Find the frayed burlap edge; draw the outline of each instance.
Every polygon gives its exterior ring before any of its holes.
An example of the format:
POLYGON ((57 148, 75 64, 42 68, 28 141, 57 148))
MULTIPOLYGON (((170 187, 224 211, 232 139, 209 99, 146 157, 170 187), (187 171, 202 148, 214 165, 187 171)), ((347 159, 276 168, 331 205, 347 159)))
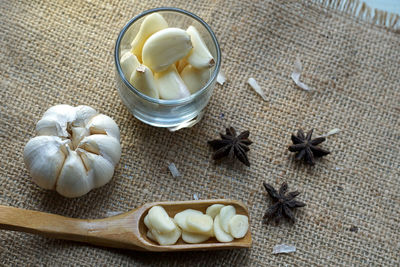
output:
POLYGON ((335 9, 341 12, 347 13, 365 21, 376 25, 385 27, 396 32, 400 32, 400 15, 396 14, 370 7, 365 2, 361 2, 358 0, 315 0, 313 1, 321 4, 327 7, 335 9))

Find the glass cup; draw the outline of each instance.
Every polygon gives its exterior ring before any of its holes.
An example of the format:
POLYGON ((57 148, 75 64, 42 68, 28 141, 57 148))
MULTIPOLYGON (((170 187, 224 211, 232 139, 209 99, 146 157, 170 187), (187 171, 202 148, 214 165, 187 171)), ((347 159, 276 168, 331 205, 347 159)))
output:
POLYGON ((212 94, 220 68, 221 62, 221 54, 218 42, 211 28, 199 17, 187 11, 181 9, 165 7, 148 10, 135 17, 128 22, 121 31, 118 37, 115 48, 116 80, 118 92, 123 102, 130 112, 139 120, 147 124, 158 127, 178 127, 187 124, 198 116, 200 117, 204 108, 208 103, 212 94), (156 11, 161 14, 168 23, 169 27, 176 27, 186 30, 191 24, 197 29, 207 46, 215 61, 215 65, 210 70, 211 73, 209 81, 199 90, 195 93, 185 98, 174 100, 155 99, 142 93, 129 83, 129 77, 125 77, 120 66, 120 58, 123 50, 131 49, 130 43, 136 35, 145 16, 156 11))

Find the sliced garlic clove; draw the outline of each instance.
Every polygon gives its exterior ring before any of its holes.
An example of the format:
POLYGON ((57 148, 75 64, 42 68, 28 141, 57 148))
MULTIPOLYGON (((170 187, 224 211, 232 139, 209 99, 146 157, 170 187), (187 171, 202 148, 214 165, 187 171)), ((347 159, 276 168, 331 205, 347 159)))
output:
POLYGON ((67 156, 57 181, 56 187, 56 191, 60 194, 66 197, 72 198, 81 196, 89 192, 93 187, 93 177, 87 173, 86 169, 80 157, 76 151, 72 151, 67 145, 67 156))
POLYGON ((125 77, 128 81, 132 74, 135 70, 140 64, 140 63, 135 55, 130 51, 127 52, 121 56, 120 63, 122 71, 123 72, 125 77))
POLYGON ((106 134, 118 140, 120 140, 120 131, 118 126, 114 120, 108 116, 103 114, 99 114, 95 116, 88 122, 86 128, 90 130, 90 134, 106 134))
POLYGON ((211 75, 210 70, 211 69, 205 68, 199 69, 195 68, 191 65, 187 65, 180 74, 181 77, 191 94, 192 94, 196 92, 205 86, 209 80, 211 75))
POLYGON ((157 88, 156 85, 152 71, 147 67, 143 65, 141 65, 135 69, 132 74, 130 78, 130 83, 137 89, 148 96, 158 99, 159 97, 159 93, 157 88))
POLYGON ((220 219, 220 215, 217 215, 214 220, 214 232, 216 239, 220 242, 231 242, 233 239, 232 235, 231 235, 223 230, 221 226, 220 219))
POLYGON ((241 238, 245 236, 249 228, 248 217, 243 215, 234 215, 230 220, 228 224, 229 232, 234 238, 241 238))
POLYGON ((143 64, 150 68, 155 72, 165 71, 169 66, 173 64, 177 61, 183 58, 189 53, 192 48, 192 45, 189 34, 183 30, 178 28, 166 28, 155 33, 147 39, 143 47, 142 56, 143 64))
POLYGON ((193 46, 193 48, 188 57, 187 60, 191 65, 197 68, 209 68, 215 65, 215 61, 212 55, 208 49, 207 46, 194 26, 189 26, 186 32, 190 35, 193 46))
POLYGON ((229 228, 228 224, 231 218, 235 215, 236 215, 236 211, 234 207, 231 205, 221 208, 219 215, 220 215, 220 221, 222 229, 226 232, 229 233, 229 228))
POLYGON ((178 213, 174 216, 174 220, 175 220, 179 227, 185 231, 189 231, 189 229, 186 222, 188 216, 193 215, 202 215, 203 213, 197 210, 191 209, 187 209, 183 211, 178 213))
POLYGON ((70 142, 67 140, 63 140, 56 136, 39 136, 29 140, 24 149, 24 162, 27 169, 29 170, 34 182, 41 187, 47 189, 54 189, 56 184, 57 179, 62 167, 66 156, 63 152, 63 147, 70 142))
POLYGON ((182 231, 182 238, 184 242, 193 244, 200 243, 201 243, 209 239, 210 237, 210 235, 199 234, 187 232, 186 231, 182 231))
POLYGON ((67 130, 68 123, 73 121, 76 116, 76 111, 74 107, 67 105, 57 105, 48 109, 44 114, 41 120, 37 123, 36 127, 36 131, 38 135, 43 135, 65 137, 69 137, 69 134, 67 130))
POLYGON ((121 155, 121 149, 119 141, 115 138, 107 135, 97 134, 85 137, 79 144, 78 147, 92 153, 101 155, 109 161, 115 166, 119 160, 121 155))
POLYGON ((213 220, 210 216, 202 214, 200 215, 189 215, 186 220, 187 228, 188 226, 189 232, 191 232, 201 234, 205 234, 210 232, 213 227, 213 220))
POLYGON ((170 232, 169 232, 162 234, 159 233, 154 229, 151 230, 152 235, 154 236, 157 242, 161 245, 171 245, 175 244, 180 237, 181 235, 181 231, 178 227, 174 226, 176 227, 170 232))
POLYGON ((160 14, 156 13, 152 13, 152 14, 146 16, 143 21, 140 27, 139 31, 134 39, 131 44, 132 49, 132 53, 136 55, 139 60, 142 61, 142 52, 143 46, 145 42, 150 36, 159 31, 168 27, 168 23, 165 20, 160 14))
POLYGON ((166 71, 155 74, 155 79, 156 85, 159 91, 160 98, 169 100, 178 99, 184 98, 190 96, 190 92, 180 76, 177 71, 175 65, 169 67, 166 71))
POLYGON ((94 188, 100 187, 108 183, 111 179, 113 175, 114 171, 114 167, 112 163, 101 156, 86 151, 82 149, 77 149, 77 152, 80 156, 82 160, 87 171, 91 172, 93 175, 93 184, 94 188))
POLYGON ((153 228, 150 223, 148 217, 148 216, 147 214, 144 218, 144 223, 148 229, 149 229, 153 228))
POLYGON ((188 64, 188 62, 186 58, 184 58, 176 62, 176 67, 178 72, 181 73, 183 70, 188 64))
POLYGON ((206 211, 206 214, 210 216, 214 219, 219 213, 222 207, 224 207, 224 205, 220 204, 214 204, 210 206, 209 206, 206 211))
POLYGON ((146 234, 146 235, 150 240, 157 241, 153 234, 152 235, 151 230, 148 230, 146 234))
POLYGON ((160 206, 154 206, 149 210, 148 215, 148 219, 149 223, 152 227, 152 229, 156 230, 157 233, 162 234, 168 233, 172 231, 176 228, 177 228, 175 224, 169 216, 165 210, 165 209, 160 206))

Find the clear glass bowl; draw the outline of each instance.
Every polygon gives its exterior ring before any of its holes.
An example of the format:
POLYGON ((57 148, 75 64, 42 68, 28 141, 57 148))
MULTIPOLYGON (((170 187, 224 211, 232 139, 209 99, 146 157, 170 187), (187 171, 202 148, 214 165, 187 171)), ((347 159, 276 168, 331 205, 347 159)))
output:
POLYGON ((211 28, 199 17, 187 11, 181 9, 165 7, 148 10, 130 20, 121 31, 118 37, 115 48, 116 80, 118 92, 123 102, 130 112, 138 119, 147 124, 158 127, 176 127, 182 125, 195 118, 201 113, 208 103, 212 94, 220 68, 221 62, 221 54, 218 42, 211 28), (185 30, 191 25, 196 27, 214 58, 216 63, 211 69, 211 74, 210 79, 204 87, 195 93, 186 98, 175 100, 165 100, 152 98, 140 92, 129 83, 129 78, 125 77, 121 69, 120 62, 121 52, 125 49, 130 49, 130 43, 139 30, 141 24, 145 16, 156 11, 161 14, 168 23, 170 27, 177 27, 185 30))

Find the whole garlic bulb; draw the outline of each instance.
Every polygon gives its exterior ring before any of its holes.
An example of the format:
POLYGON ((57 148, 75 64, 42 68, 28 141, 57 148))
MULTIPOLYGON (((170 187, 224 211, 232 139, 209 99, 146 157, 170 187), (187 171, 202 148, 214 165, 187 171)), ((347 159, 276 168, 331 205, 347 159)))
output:
POLYGON ((114 168, 121 156, 120 135, 119 129, 114 120, 107 116, 99 113, 89 106, 80 106, 74 107, 67 105, 57 105, 48 109, 36 126, 37 137, 32 138, 26 145, 24 149, 24 162, 32 177, 34 182, 42 188, 54 190, 66 197, 78 197, 88 193, 91 189, 103 186, 111 180, 114 172, 114 168))

